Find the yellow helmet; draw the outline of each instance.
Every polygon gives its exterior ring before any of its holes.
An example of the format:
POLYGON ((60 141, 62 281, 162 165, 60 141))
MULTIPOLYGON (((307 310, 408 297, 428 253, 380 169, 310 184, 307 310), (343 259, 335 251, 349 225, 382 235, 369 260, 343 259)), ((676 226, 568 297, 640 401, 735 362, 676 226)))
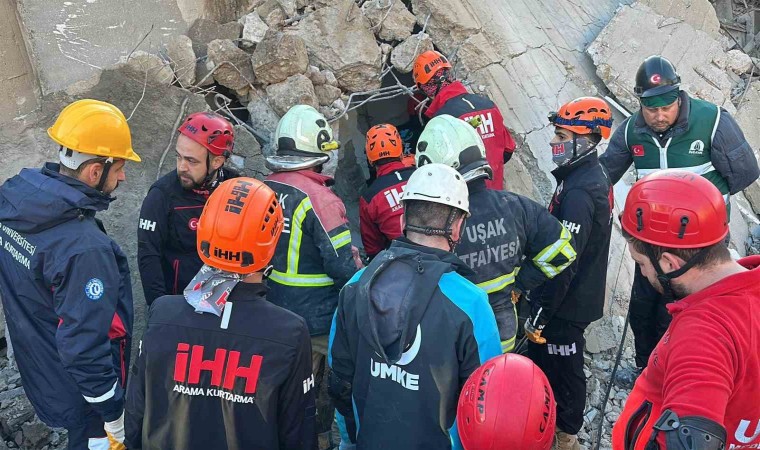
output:
MULTIPOLYGON (((122 159, 140 162, 141 158, 133 151, 130 130, 124 114, 114 105, 101 101, 89 99, 84 99, 73 102, 60 113, 52 127, 48 128, 48 134, 51 139, 66 149, 94 157, 104 157, 116 159, 122 159)), ((80 157, 79 162, 90 158, 80 157)))

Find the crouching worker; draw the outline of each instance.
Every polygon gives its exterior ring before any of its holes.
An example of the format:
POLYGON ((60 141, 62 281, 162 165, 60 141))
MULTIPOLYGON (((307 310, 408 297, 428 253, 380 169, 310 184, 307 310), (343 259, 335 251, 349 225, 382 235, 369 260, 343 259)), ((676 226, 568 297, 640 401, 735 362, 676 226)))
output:
POLYGON ((127 394, 126 431, 128 448, 163 449, 316 449, 314 388, 309 332, 302 318, 267 301, 264 280, 271 270, 270 261, 283 228, 283 213, 274 192, 264 184, 252 178, 237 178, 223 183, 211 194, 199 221, 197 233, 197 250, 204 265, 186 288, 183 295, 162 296, 153 303, 127 394))

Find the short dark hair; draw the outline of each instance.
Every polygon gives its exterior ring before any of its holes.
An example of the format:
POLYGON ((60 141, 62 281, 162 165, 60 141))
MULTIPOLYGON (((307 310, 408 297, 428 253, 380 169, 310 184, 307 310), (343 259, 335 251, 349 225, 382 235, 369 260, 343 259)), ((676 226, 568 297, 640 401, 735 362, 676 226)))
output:
POLYGON ((633 248, 639 253, 649 256, 648 249, 651 249, 655 259, 659 259, 665 252, 672 254, 688 262, 692 262, 693 267, 701 267, 713 264, 726 262, 732 259, 726 244, 723 240, 715 244, 705 247, 684 249, 682 248, 671 248, 647 243, 634 237, 624 229, 621 230, 624 237, 633 248), (699 254, 704 249, 706 250, 699 254))
MULTIPOLYGON (((417 226, 444 229, 452 207, 443 204, 420 200, 409 200, 404 202, 404 211, 406 223, 417 226)), ((464 215, 463 210, 455 209, 454 222, 464 215)))

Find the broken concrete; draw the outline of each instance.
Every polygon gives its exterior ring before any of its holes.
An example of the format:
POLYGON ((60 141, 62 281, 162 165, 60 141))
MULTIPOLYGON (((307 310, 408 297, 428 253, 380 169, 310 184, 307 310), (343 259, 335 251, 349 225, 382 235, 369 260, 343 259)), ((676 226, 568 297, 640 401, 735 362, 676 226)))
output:
POLYGON ((309 66, 307 70, 306 74, 312 82, 315 87, 321 85, 327 84, 327 78, 324 72, 320 71, 318 67, 314 66, 309 66))
POLYGON ((744 74, 750 71, 753 63, 751 57, 742 51, 737 49, 726 52, 726 67, 735 73, 735 74, 740 75, 744 74))
POLYGON ((256 45, 263 40, 267 31, 269 28, 267 24, 262 20, 258 13, 253 12, 244 16, 242 39, 256 45))
POLYGON ((25 40, 21 30, 17 16, 16 3, 9 1, 0 1, 0 40, 3 44, 2 55, 3 60, 0 66, 0 91, 0 123, 4 123, 18 116, 26 114, 32 111, 37 107, 40 94, 36 75, 33 70, 25 44, 25 40))
POLYGON ((188 87, 194 84, 196 80, 196 56, 192 46, 192 40, 188 37, 184 35, 175 35, 168 40, 165 46, 165 50, 172 69, 179 85, 183 87, 188 87))
POLYGON ((302 38, 298 35, 269 31, 261 42, 256 48, 251 58, 254 71, 258 80, 262 83, 268 84, 279 83, 294 75, 305 73, 309 66, 306 44, 302 38))
POLYGON ((134 52, 125 64, 135 71, 143 73, 149 78, 160 84, 168 85, 174 81, 174 73, 170 67, 168 62, 163 60, 159 56, 140 51, 134 52))
POLYGON ((249 97, 249 101, 246 106, 250 116, 251 127, 258 133, 258 135, 263 137, 263 150, 266 155, 271 154, 273 137, 277 125, 279 121, 279 116, 270 104, 265 93, 258 90, 250 91, 249 97))
POLYGON ((216 68, 213 75, 214 79, 220 84, 234 90, 245 90, 251 88, 255 79, 252 67, 250 55, 236 46, 231 40, 223 39, 211 41, 208 45, 208 56, 209 60, 216 68))
MULTIPOLYGON (((757 124, 760 123, 760 82, 756 81, 750 84, 740 104, 737 107, 738 110, 735 116, 737 122, 741 127, 746 139, 755 152, 755 156, 760 160, 760 129, 757 124)), ((751 186, 743 191, 755 214, 760 214, 760 180, 756 180, 751 186)))
POLYGON ((335 3, 318 9, 307 16, 294 27, 290 28, 288 32, 295 33, 302 37, 306 43, 311 63, 333 72, 341 88, 350 92, 363 91, 379 87, 380 61, 381 51, 370 28, 369 22, 353 0, 340 0, 335 3))
POLYGON ((499 63, 501 59, 497 53, 490 50, 495 47, 482 32, 471 36, 461 44, 456 54, 456 67, 461 69, 468 74, 493 64, 499 63))
POLYGON ((221 24, 211 20, 201 18, 194 22, 187 32, 187 36, 193 41, 193 49, 197 57, 203 57, 207 55, 207 47, 210 42, 220 39, 235 40, 239 39, 242 31, 242 25, 237 22, 232 22, 221 24))
POLYGON ((261 180, 271 172, 265 167, 265 161, 261 145, 250 131, 241 125, 234 125, 235 139, 234 154, 230 159, 229 164, 239 171, 242 175, 256 178, 261 180))
POLYGON ((703 31, 716 40, 720 38, 720 23, 713 5, 707 0, 639 0, 639 2, 649 7, 662 16, 679 19, 690 25, 697 30, 703 31))
MULTIPOLYGON (((412 0, 412 9, 420 26, 426 26, 425 31, 431 35, 438 48, 446 55, 451 55, 459 44, 472 35, 478 33, 481 28, 481 22, 476 15, 477 11, 469 1, 453 0, 412 0)), ((476 9, 491 9, 479 4, 476 9)))
POLYGON ((660 54, 671 60, 681 76, 683 89, 696 96, 722 106, 731 112, 736 111, 731 102, 731 90, 734 84, 726 73, 715 62, 721 63, 725 56, 721 44, 706 33, 695 29, 687 23, 661 16, 644 4, 637 3, 632 6, 623 6, 587 50, 597 67, 597 73, 621 103, 632 111, 638 109, 638 99, 633 95, 634 76, 641 62, 649 55, 660 54), (631 34, 630 29, 637 29, 635 35, 631 34), (692 44, 699 41, 699 45, 692 44))
POLYGON ((278 0, 268 0, 256 8, 255 11, 261 18, 264 23, 270 28, 276 30, 280 30, 282 27, 282 22, 287 19, 287 14, 278 0))
POLYGON ((329 85, 323 84, 325 85, 321 85, 313 86, 320 106, 327 106, 332 105, 335 101, 341 97, 342 92, 339 88, 329 85))
POLYGON ((373 30, 378 38, 385 41, 402 41, 410 36, 416 21, 416 17, 409 11, 401 0, 386 0, 374 1, 365 2, 362 6, 362 12, 369 20, 373 30))
POLYGON ((398 45, 392 50, 390 59, 391 63, 396 70, 401 73, 408 73, 412 71, 417 56, 423 53, 434 49, 432 40, 428 34, 424 33, 419 33, 411 36, 398 45))
POLYGON ((266 87, 266 92, 274 112, 281 116, 293 106, 299 104, 304 104, 312 106, 316 109, 319 105, 314 88, 310 80, 305 75, 299 74, 290 77, 286 80, 280 83, 270 85, 266 87))

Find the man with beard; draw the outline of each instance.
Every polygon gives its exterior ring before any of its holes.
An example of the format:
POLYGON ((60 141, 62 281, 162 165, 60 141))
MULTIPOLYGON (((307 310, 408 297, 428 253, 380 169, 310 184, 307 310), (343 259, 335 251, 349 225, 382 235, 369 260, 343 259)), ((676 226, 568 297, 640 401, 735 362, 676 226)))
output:
POLYGON ((107 234, 96 213, 107 209, 114 199, 110 195, 125 178, 126 160, 140 162, 140 157, 133 151, 129 126, 122 112, 109 103, 86 99, 75 102, 64 108, 47 134, 59 147, 59 164, 50 162, 41 169, 25 169, 0 186, 0 288, 8 330, 12 339, 24 390, 41 420, 51 427, 62 427, 68 430, 68 448, 76 450, 99 449, 124 448, 124 394, 132 328, 133 310, 130 274, 126 255, 107 234))
MULTIPOLYGON (((638 69, 634 91, 641 103, 641 109, 618 127, 611 139, 607 150, 599 159, 607 169, 612 183, 617 183, 633 162, 637 178, 668 168, 681 168, 705 177, 719 189, 728 206, 731 195, 738 193, 757 179, 760 172, 753 151, 736 122, 726 110, 709 102, 694 98, 679 89, 681 80, 674 66, 664 57, 656 55, 647 58, 638 69)), ((666 311, 665 302, 642 275, 637 264, 635 271, 630 307, 630 323, 635 339, 636 369, 619 371, 618 383, 629 386, 647 363, 649 356, 667 328, 670 318, 666 311)))
POLYGON ((640 268, 640 272, 660 294, 676 300, 666 306, 673 320, 652 353, 646 368, 637 380, 613 429, 612 440, 614 450, 633 450, 656 449, 678 450, 695 449, 706 450, 756 448, 760 445, 760 389, 760 359, 757 350, 760 345, 760 271, 760 257, 754 256, 733 262, 724 241, 728 231, 728 220, 723 196, 713 184, 692 172, 680 170, 664 170, 641 179, 631 188, 620 220, 630 253, 640 268))
POLYGON ((146 302, 150 305, 159 296, 180 294, 203 265, 195 250, 198 219, 210 194, 219 183, 239 175, 223 165, 233 151, 234 135, 232 124, 220 115, 209 112, 199 112, 188 115, 179 129, 176 146, 176 170, 169 172, 153 184, 143 202, 140 214, 138 233, 138 262, 146 302))

